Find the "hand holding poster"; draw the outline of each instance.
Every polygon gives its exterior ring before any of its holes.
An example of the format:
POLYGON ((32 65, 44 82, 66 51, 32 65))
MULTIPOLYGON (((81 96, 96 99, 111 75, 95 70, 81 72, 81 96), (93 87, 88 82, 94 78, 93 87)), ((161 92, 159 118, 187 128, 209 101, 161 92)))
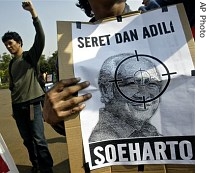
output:
POLYGON ((92 98, 86 104, 86 108, 80 113, 82 136, 86 162, 89 163, 90 169, 94 169, 112 165, 164 164, 194 164, 195 157, 194 152, 194 79, 193 73, 194 69, 192 57, 181 20, 177 6, 170 6, 165 13, 160 9, 155 10, 148 13, 119 17, 115 19, 96 24, 84 23, 71 23, 72 49, 74 75, 91 82, 91 86, 83 92, 92 92, 92 98))

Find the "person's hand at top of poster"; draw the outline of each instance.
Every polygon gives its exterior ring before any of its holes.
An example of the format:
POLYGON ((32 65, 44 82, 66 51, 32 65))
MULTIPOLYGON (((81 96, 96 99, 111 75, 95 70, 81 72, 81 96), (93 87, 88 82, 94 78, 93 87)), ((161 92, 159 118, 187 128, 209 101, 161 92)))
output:
POLYGON ((77 96, 78 91, 88 87, 90 84, 88 81, 80 82, 80 78, 69 78, 71 79, 67 79, 61 80, 45 94, 45 98, 43 110, 43 116, 45 121, 50 124, 55 124, 76 113, 77 113, 84 109, 85 105, 84 102, 92 97, 93 96, 89 93, 79 96, 77 96))

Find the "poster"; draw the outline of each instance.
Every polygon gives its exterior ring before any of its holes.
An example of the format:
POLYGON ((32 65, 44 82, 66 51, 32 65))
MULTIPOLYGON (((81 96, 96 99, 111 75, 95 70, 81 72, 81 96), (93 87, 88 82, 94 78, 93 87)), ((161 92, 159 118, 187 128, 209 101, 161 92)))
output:
POLYGON ((76 23, 72 23, 72 35, 73 65, 75 77, 81 77, 81 79, 90 81, 90 86, 78 95, 89 92, 94 96, 86 102, 86 107, 80 114, 83 143, 86 163, 89 163, 90 170, 112 165, 164 164, 194 164, 195 156, 195 143, 194 145, 195 133, 194 92, 195 86, 194 67, 188 45, 178 11, 176 6, 169 6, 166 11, 159 9, 139 15, 132 15, 128 17, 119 17, 114 20, 109 21, 98 24, 76 23))

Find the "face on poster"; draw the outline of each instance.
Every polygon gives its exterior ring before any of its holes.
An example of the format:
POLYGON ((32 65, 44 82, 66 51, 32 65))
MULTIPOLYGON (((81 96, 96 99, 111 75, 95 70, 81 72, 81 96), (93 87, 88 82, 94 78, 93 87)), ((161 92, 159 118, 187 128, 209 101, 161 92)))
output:
POLYGON ((86 104, 86 108, 80 113, 81 127, 86 161, 92 170, 103 166, 133 164, 162 163, 180 163, 184 160, 187 163, 192 163, 194 159, 193 151, 194 121, 194 78, 191 74, 194 69, 191 56, 185 35, 176 6, 172 6, 164 13, 161 8, 148 13, 119 18, 98 24, 72 23, 72 39, 73 51, 74 73, 76 77, 80 77, 84 80, 90 80, 91 86, 83 92, 91 92, 93 96, 86 104))

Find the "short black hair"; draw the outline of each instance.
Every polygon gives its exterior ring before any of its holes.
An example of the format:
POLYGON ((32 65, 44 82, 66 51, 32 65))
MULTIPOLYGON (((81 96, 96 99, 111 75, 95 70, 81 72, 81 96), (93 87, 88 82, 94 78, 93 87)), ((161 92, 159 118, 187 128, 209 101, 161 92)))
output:
MULTIPOLYGON (((85 12, 85 14, 89 17, 94 17, 94 15, 92 11, 91 7, 88 1, 89 0, 78 0, 78 3, 76 3, 77 8, 78 7, 85 12)), ((124 2, 122 1, 126 2, 128 0, 119 0, 120 3, 121 1, 124 2)))
POLYGON ((7 41, 12 39, 21 44, 21 48, 23 44, 23 42, 21 36, 16 32, 11 32, 9 31, 5 33, 2 37, 2 42, 5 43, 7 41))
POLYGON ((85 12, 85 14, 89 17, 93 17, 94 15, 92 12, 91 6, 90 5, 88 1, 89 0, 78 0, 78 3, 76 3, 77 8, 78 7, 85 12))

